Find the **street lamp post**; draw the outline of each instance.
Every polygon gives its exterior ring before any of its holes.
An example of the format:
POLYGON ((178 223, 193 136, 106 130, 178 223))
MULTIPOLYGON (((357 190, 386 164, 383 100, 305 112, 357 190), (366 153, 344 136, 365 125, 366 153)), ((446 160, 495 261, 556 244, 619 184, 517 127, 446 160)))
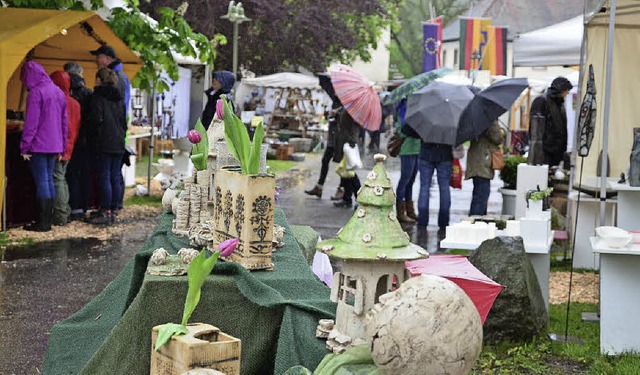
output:
POLYGON ((246 17, 244 13, 244 9, 241 2, 235 3, 235 1, 230 1, 227 14, 220 18, 226 19, 233 23, 233 61, 232 63, 233 73, 237 75, 238 63, 238 25, 243 22, 252 20, 250 18, 246 17))
POLYGON ((476 77, 477 71, 479 68, 479 64, 482 58, 481 54, 476 50, 475 49, 472 53, 470 58, 472 62, 471 67, 470 71, 469 69, 469 75, 471 79, 472 77, 472 82, 475 83, 475 79, 476 77))

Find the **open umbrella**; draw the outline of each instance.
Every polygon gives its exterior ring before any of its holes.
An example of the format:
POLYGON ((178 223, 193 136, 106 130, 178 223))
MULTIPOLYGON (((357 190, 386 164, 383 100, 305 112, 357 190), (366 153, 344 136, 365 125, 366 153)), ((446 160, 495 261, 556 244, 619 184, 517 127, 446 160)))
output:
POLYGON ((333 101, 336 96, 335 91, 333 86, 331 82, 331 77, 328 73, 322 72, 324 73, 318 73, 319 84, 323 90, 327 93, 333 101))
POLYGON ((405 123, 414 130, 424 142, 455 145, 459 118, 463 110, 474 97, 473 92, 466 86, 440 82, 436 81, 408 96, 407 109, 405 117, 405 123))
POLYGON ((412 276, 417 276, 423 274, 427 274, 439 276, 449 279, 458 285, 470 298, 476 307, 481 318, 483 325, 495 300, 500 292, 504 287, 490 279, 469 262, 467 257, 459 255, 431 255, 429 258, 406 262, 405 266, 412 276))
POLYGON ((331 79, 336 95, 352 118, 365 129, 374 131, 379 129, 382 116, 382 111, 380 99, 376 91, 365 77, 353 69, 344 65, 338 64, 332 68, 330 73, 331 79))
POLYGON ((464 110, 461 115, 459 121, 458 131, 455 143, 457 145, 469 140, 474 139, 484 132, 489 126, 510 108, 513 103, 529 85, 526 78, 509 78, 497 82, 491 85, 477 94, 464 110))
POLYGON ((426 86, 441 77, 442 77, 453 70, 449 68, 440 68, 428 72, 422 73, 411 78, 395 89, 391 93, 384 101, 383 104, 393 104, 398 102, 408 95, 426 86))
POLYGON ((596 90, 593 66, 590 63, 589 68, 589 77, 587 83, 587 88, 580 109, 578 124, 578 143, 579 141, 578 155, 582 157, 588 156, 593 139, 595 130, 596 112, 596 90))

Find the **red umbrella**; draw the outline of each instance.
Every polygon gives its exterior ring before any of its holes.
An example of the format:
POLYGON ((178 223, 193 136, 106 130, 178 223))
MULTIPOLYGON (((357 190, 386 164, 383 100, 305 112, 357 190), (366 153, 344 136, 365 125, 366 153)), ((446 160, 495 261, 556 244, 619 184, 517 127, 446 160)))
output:
POLYGON ((382 116, 381 103, 378 95, 374 88, 364 76, 348 66, 337 64, 330 71, 331 79, 336 95, 352 118, 365 129, 374 131, 379 129, 382 116))
POLYGON ((496 298, 504 286, 500 285, 489 278, 472 265, 465 256, 457 255, 431 255, 429 258, 406 262, 405 266, 412 276, 418 276, 421 274, 427 274, 439 276, 449 279, 461 287, 470 298, 476 307, 480 315, 483 325, 496 298))

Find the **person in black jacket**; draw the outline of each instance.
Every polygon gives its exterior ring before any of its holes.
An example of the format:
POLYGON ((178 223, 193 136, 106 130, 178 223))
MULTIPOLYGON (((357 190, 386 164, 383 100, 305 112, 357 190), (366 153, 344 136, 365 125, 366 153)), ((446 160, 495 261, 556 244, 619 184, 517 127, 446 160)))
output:
POLYGON ((207 130, 215 114, 217 100, 219 99, 222 94, 227 94, 227 100, 230 100, 233 106, 233 101, 229 95, 235 83, 235 75, 228 71, 218 71, 213 73, 212 84, 210 88, 204 92, 206 93, 208 99, 201 120, 203 125, 207 130))
POLYGON ((87 125, 89 114, 89 109, 91 102, 92 91, 85 86, 85 82, 83 76, 83 67, 76 62, 69 62, 64 65, 64 69, 69 75, 71 79, 71 96, 79 102, 81 106, 81 126, 71 159, 68 166, 66 176, 69 189, 69 204, 71 208, 69 220, 83 220, 88 207, 92 191, 91 175, 94 164, 92 158, 93 154, 90 149, 88 137, 88 132, 90 125, 87 125))
POLYGON ((562 160, 567 148, 567 117, 564 105, 564 99, 573 87, 569 80, 563 77, 557 77, 551 84, 545 93, 536 98, 531 105, 530 116, 530 148, 528 158, 528 163, 534 165, 545 164, 551 166, 557 166, 562 160))
POLYGON ((91 101, 89 119, 91 126, 90 134, 91 146, 97 154, 98 169, 99 213, 89 221, 92 223, 101 224, 113 223, 114 219, 113 211, 117 209, 119 197, 122 195, 121 186, 118 182, 118 174, 121 174, 122 159, 125 149, 125 134, 127 127, 125 109, 122 103, 123 98, 117 86, 118 77, 115 72, 107 68, 100 68, 96 75, 96 85, 91 101))

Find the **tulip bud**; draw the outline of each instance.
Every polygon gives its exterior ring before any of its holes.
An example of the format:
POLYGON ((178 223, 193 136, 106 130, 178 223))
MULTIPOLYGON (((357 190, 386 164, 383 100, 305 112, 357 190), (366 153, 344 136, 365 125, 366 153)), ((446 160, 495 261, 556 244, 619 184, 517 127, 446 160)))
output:
POLYGON ((202 137, 200 133, 196 130, 190 130, 188 133, 188 137, 189 141, 193 144, 198 144, 202 139, 202 137))
POLYGON ((238 245, 239 241, 237 238, 232 238, 227 240, 226 240, 219 244, 218 249, 220 251, 220 255, 224 257, 228 257, 229 256, 234 252, 238 245))
POLYGON ((222 99, 218 99, 216 103, 216 115, 220 120, 224 120, 224 112, 223 108, 224 102, 222 99))

